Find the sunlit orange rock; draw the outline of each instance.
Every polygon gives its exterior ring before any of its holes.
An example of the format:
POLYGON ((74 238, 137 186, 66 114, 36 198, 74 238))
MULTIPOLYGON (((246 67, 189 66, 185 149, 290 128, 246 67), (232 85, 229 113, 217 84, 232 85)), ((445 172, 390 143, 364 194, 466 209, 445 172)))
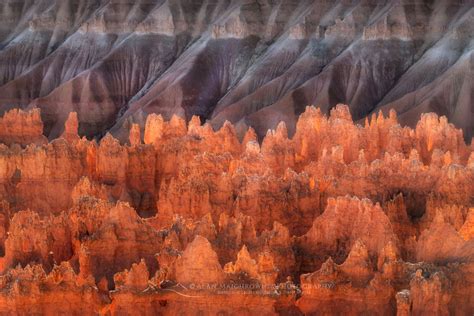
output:
POLYGON ((306 269, 314 269, 321 265, 327 256, 333 257, 336 261, 341 262, 349 254, 350 250, 357 242, 362 241, 372 257, 377 257, 384 247, 388 242, 396 243, 396 237, 391 226, 389 219, 378 204, 374 205, 371 201, 350 197, 340 197, 339 199, 328 199, 328 205, 322 215, 316 218, 311 229, 303 236, 299 238, 298 243, 301 250, 302 261, 306 269))
POLYGON ((65 123, 64 131, 61 137, 68 141, 69 142, 73 142, 79 140, 78 129, 79 131, 79 124, 76 112, 71 112, 68 117, 68 118, 65 123))
POLYGON ((3 313, 12 314, 26 314, 30 313, 45 314, 68 313, 72 312, 89 314, 98 312, 107 302, 107 299, 99 294, 94 282, 81 282, 68 262, 64 262, 59 265, 55 265, 49 274, 45 273, 44 269, 39 265, 28 265, 24 268, 19 267, 10 270, 6 273, 0 276, 0 303, 3 313))
POLYGON ((26 305, 36 314, 173 314, 218 313, 258 315, 316 313, 411 315, 416 314, 467 314, 474 309, 474 279, 473 196, 474 188, 473 147, 465 144, 461 134, 442 117, 424 115, 416 129, 400 126, 394 112, 375 114, 362 125, 354 124, 347 106, 339 105, 327 117, 314 107, 308 107, 299 119, 294 136, 290 137, 285 124, 280 124, 259 142, 253 128, 242 134, 242 123, 237 128, 227 122, 217 131, 195 115, 188 123, 176 115, 168 121, 152 113, 145 120, 143 142, 139 125, 128 123, 129 139, 107 134, 98 141, 79 138, 77 114, 70 114, 61 137, 48 143, 42 141, 38 112, 13 112, 8 114, 26 125, 19 130, 6 129, 12 138, 0 136, 0 308, 10 314, 26 313, 26 305))
POLYGON ((35 109, 30 111, 26 111, 15 109, 6 112, 0 119, 0 142, 8 145, 16 143, 25 146, 29 144, 38 144, 36 145, 47 143, 47 138, 43 134, 43 122, 42 122, 39 109, 35 109))
POLYGON ((218 260, 217 256, 208 240, 201 236, 197 235, 195 239, 190 243, 181 256, 175 261, 175 275, 176 281, 184 285, 195 284, 199 284, 204 286, 208 284, 223 282, 225 277, 224 272, 218 260))
POLYGON ((442 272, 436 272, 428 277, 424 277, 421 270, 417 270, 415 276, 410 282, 410 291, 412 300, 412 314, 421 314, 428 313, 442 315, 449 315, 448 303, 451 299, 450 286, 450 282, 442 272))

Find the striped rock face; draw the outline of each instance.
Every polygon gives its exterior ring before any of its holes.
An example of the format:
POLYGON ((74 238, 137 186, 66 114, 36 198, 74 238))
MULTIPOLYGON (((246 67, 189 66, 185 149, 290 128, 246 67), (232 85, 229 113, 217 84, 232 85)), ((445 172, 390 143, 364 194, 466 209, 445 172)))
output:
POLYGON ((474 12, 471 1, 345 1, 293 0, 263 1, 113 0, 5 0, 0 3, 0 114, 12 108, 41 107, 45 135, 51 139, 60 136, 69 112, 77 111, 81 135, 101 137, 108 131, 123 141, 128 135, 122 126, 136 122, 143 127, 148 114, 157 113, 169 120, 174 113, 188 120, 195 114, 218 129, 227 119, 234 124, 241 135, 251 125, 260 137, 281 121, 286 121, 290 134, 294 133, 297 119, 307 105, 316 105, 326 114, 338 103, 349 104, 352 116, 358 121, 380 109, 386 113, 393 108, 399 113, 400 122, 413 127, 423 112, 437 112, 463 130, 465 139, 469 141, 474 134, 472 92, 472 41, 474 12))
POLYGON ((473 82, 474 14, 473 1, 373 0, 350 1, 300 0, 0 0, 0 315, 471 315, 474 310, 474 143, 468 143, 474 134, 473 82))

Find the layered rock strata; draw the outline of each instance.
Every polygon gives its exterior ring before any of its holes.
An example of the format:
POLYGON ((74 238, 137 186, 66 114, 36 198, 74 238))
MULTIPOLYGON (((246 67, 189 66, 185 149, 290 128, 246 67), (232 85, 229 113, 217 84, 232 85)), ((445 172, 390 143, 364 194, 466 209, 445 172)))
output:
POLYGON ((148 114, 157 113, 169 121, 174 113, 188 120, 195 114, 218 129, 229 119, 240 133, 252 125, 261 139, 283 119, 293 135, 297 119, 307 104, 316 104, 326 115, 338 103, 350 104, 351 113, 357 121, 381 110, 396 109, 401 123, 414 127, 422 113, 433 112, 446 116, 450 122, 463 129, 466 141, 474 137, 473 78, 473 58, 474 9, 471 0, 428 1, 420 0, 355 1, 293 0, 3 0, 0 4, 0 115, 13 108, 41 108, 45 135, 51 140, 60 136, 69 112, 77 112, 80 136, 101 137, 109 130, 125 141, 129 129, 122 126, 136 123, 143 127, 148 114))

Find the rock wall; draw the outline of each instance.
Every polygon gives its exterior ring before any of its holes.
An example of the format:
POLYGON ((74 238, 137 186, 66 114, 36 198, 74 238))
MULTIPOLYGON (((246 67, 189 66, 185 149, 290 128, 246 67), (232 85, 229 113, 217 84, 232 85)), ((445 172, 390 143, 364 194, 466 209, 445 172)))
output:
MULTIPOLYGON (((136 125, 129 125, 129 141, 122 144, 109 133, 98 142, 78 137, 79 124, 76 114, 70 114, 61 137, 48 143, 36 143, 35 128, 42 123, 37 120, 19 121, 23 131, 4 136, 0 149, 0 310, 9 314, 129 314, 249 314, 386 314, 390 315, 469 314, 474 310, 474 153, 472 145, 465 145, 462 132, 436 114, 424 114, 414 129, 400 126, 395 113, 374 115, 362 125, 354 124, 347 106, 338 105, 325 117, 318 108, 308 107, 298 120, 294 136, 290 139, 284 122, 269 131, 260 144, 253 129, 248 129, 240 142, 234 125, 226 123, 217 131, 194 116, 188 124, 176 116, 168 121, 154 114, 147 117, 144 132, 136 125)), ((21 113, 22 117, 39 117, 37 112, 21 113)), ((14 109, 7 117, 20 113, 14 109)))

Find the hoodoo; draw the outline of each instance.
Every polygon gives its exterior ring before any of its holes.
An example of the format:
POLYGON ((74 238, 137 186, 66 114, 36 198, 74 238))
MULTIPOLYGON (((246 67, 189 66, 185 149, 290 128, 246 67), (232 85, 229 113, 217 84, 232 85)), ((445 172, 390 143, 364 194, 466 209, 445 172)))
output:
MULTIPOLYGON (((47 143, 37 143, 38 135, 28 125, 41 125, 41 121, 27 119, 22 130, 5 139, 6 144, 21 139, 23 145, 0 145, 0 192, 1 208, 0 309, 12 315, 34 311, 39 314, 76 313, 144 314, 153 311, 168 315, 202 313, 273 314, 362 313, 379 314, 468 313, 474 310, 474 242, 472 231, 474 181, 473 148, 465 144, 460 130, 434 114, 424 115, 415 128, 402 127, 393 112, 388 119, 380 114, 363 126, 352 123, 348 106, 338 105, 328 118, 313 107, 308 107, 299 119, 294 136, 289 138, 283 124, 266 134, 260 146, 251 128, 240 142, 231 123, 216 131, 194 119, 188 124, 176 116, 170 122, 151 114, 147 120, 144 144, 137 124, 130 125, 130 141, 122 144, 109 133, 99 142, 78 138, 76 114, 70 114, 62 137, 47 143)), ((20 117, 39 115, 36 110, 32 114, 24 113, 20 117)))
POLYGON ((0 315, 291 315, 474 315, 474 22, 474 0, 357 0, 346 1, 306 0, 0 0, 0 315))

